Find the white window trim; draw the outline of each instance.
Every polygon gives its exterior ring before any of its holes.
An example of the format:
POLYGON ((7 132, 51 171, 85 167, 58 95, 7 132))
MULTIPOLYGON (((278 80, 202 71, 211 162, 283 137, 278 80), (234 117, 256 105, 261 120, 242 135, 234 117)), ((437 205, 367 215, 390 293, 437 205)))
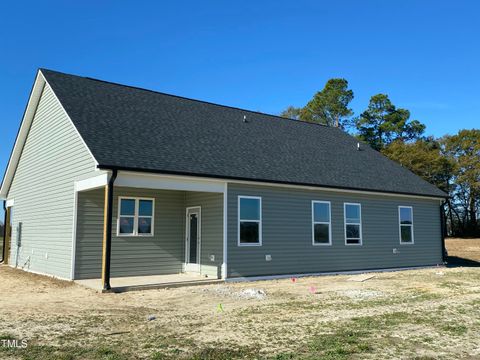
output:
POLYGON ((332 236, 331 215, 331 202, 327 201, 313 200, 311 203, 312 215, 311 213, 312 219, 312 245, 315 246, 331 246, 332 244, 332 236), (329 226, 329 242, 327 243, 316 243, 315 240, 315 225, 317 224, 328 224, 329 226), (327 222, 315 221, 314 212, 314 206, 316 203, 323 204, 328 204, 329 206, 329 221, 327 222))
POLYGON ((398 212, 399 232, 399 240, 401 245, 413 245, 414 243, 414 218, 413 207, 411 206, 398 206, 398 212), (402 208, 408 208, 411 210, 412 224, 401 224, 401 215, 400 213, 402 208), (406 242, 402 241, 401 230, 402 225, 403 226, 406 226, 411 227, 412 242, 406 242))
POLYGON ((258 246, 262 246, 262 198, 255 196, 249 196, 239 195, 237 201, 237 245, 240 247, 258 246), (242 221, 247 222, 255 222, 259 223, 259 243, 241 243, 240 238, 240 224, 242 221), (259 213, 260 217, 259 220, 255 220, 243 219, 240 218, 240 205, 241 199, 254 199, 259 200, 259 213))
POLYGON ((137 197, 128 197, 122 196, 124 197, 118 197, 118 203, 117 226, 117 237, 154 237, 155 208, 155 198, 137 197), (126 233, 120 234, 120 217, 129 217, 134 219, 133 229, 133 233, 125 234, 126 233), (151 218, 151 228, 152 232, 149 234, 138 234, 138 221, 139 217, 151 218), (121 200, 135 200, 135 204, 134 215, 120 215, 121 207, 121 200), (152 216, 139 216, 139 204, 140 200, 145 200, 152 201, 152 216))
POLYGON ((344 229, 345 245, 350 246, 362 246, 363 244, 362 220, 362 208, 360 203, 350 203, 346 202, 348 203, 344 203, 344 229), (360 239, 359 237, 360 242, 357 244, 347 243, 347 228, 346 209, 347 205, 354 205, 359 207, 359 223, 355 223, 349 222, 348 225, 359 225, 359 233, 360 239))

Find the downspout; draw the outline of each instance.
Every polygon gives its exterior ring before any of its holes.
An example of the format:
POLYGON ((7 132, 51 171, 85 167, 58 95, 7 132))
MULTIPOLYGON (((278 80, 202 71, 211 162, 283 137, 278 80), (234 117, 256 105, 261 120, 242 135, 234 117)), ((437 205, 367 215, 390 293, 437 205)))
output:
POLYGON ((103 277, 103 290, 111 290, 110 281, 110 275, 111 253, 112 229, 112 218, 113 196, 113 189, 114 183, 117 177, 117 170, 112 170, 112 175, 109 180, 108 185, 107 192, 107 196, 106 233, 105 264, 103 277))
POLYGON ((447 262, 447 252, 445 244, 446 227, 445 220, 445 216, 444 207, 446 202, 442 201, 439 208, 440 212, 441 235, 442 247, 442 260, 445 265, 447 262))
POLYGON ((6 200, 3 201, 4 217, 4 224, 3 235, 3 239, 2 256, 1 263, 4 263, 5 261, 6 242, 7 228, 7 223, 6 225, 7 219, 7 213, 6 200))

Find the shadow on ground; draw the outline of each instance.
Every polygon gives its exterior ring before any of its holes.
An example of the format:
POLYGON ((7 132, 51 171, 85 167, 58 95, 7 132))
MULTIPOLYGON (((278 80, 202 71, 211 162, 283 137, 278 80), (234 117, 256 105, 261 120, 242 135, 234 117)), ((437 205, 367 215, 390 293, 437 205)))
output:
POLYGON ((473 260, 459 257, 455 256, 448 256, 447 261, 447 267, 480 267, 480 262, 473 260))

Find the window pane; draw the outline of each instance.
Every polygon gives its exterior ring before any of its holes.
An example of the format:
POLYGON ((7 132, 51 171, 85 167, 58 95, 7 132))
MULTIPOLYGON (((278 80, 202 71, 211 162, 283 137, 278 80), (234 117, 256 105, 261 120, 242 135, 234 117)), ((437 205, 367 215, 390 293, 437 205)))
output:
POLYGON ((330 220, 330 215, 329 217, 330 209, 330 205, 327 203, 314 203, 314 222, 329 222, 330 220))
POLYGON ((152 220, 151 218, 139 217, 138 222, 138 234, 151 234, 152 232, 152 220))
POLYGON ((135 213, 135 200, 133 199, 122 199, 121 201, 121 205, 120 214, 123 215, 129 215, 133 216, 135 213))
POLYGON ((407 243, 411 243, 413 239, 412 238, 412 227, 410 226, 402 226, 400 227, 401 231, 401 241, 407 243))
POLYGON ((320 244, 328 244, 329 242, 329 225, 327 224, 315 224, 314 227, 314 242, 320 244))
POLYGON ((119 232, 121 234, 132 234, 134 229, 134 218, 132 217, 120 217, 120 221, 119 232))
POLYGON ((400 208, 400 220, 401 224, 411 224, 413 223, 412 218, 412 209, 410 208, 400 208))
POLYGON ((139 216, 152 216, 153 212, 153 201, 151 200, 139 200, 139 216))
POLYGON ((348 244, 360 244, 360 239, 347 239, 346 242, 348 244))
POLYGON ((253 220, 260 220, 260 199, 240 198, 240 219, 253 220))
POLYGON ((240 223, 240 242, 243 243, 259 243, 259 223, 255 222, 246 222, 244 221, 240 223))
POLYGON ((357 205, 346 204, 345 207, 345 212, 346 222, 349 223, 359 223, 360 221, 360 207, 361 206, 357 205))
POLYGON ((348 225, 347 223, 346 228, 346 235, 347 239, 350 238, 356 238, 356 239, 360 238, 360 226, 358 225, 348 225))

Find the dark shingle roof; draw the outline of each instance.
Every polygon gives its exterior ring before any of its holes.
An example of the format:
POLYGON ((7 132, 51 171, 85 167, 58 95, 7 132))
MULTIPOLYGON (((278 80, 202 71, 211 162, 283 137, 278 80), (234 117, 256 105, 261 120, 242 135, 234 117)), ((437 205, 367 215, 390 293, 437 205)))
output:
POLYGON ((357 140, 336 128, 290 120, 274 116, 180 97, 132 87, 41 69, 43 74, 101 167, 112 167, 157 172, 307 185, 444 197, 444 193, 419 177, 365 145, 361 145, 361 151, 357 150, 357 140), (248 122, 242 121, 245 115, 248 122))

